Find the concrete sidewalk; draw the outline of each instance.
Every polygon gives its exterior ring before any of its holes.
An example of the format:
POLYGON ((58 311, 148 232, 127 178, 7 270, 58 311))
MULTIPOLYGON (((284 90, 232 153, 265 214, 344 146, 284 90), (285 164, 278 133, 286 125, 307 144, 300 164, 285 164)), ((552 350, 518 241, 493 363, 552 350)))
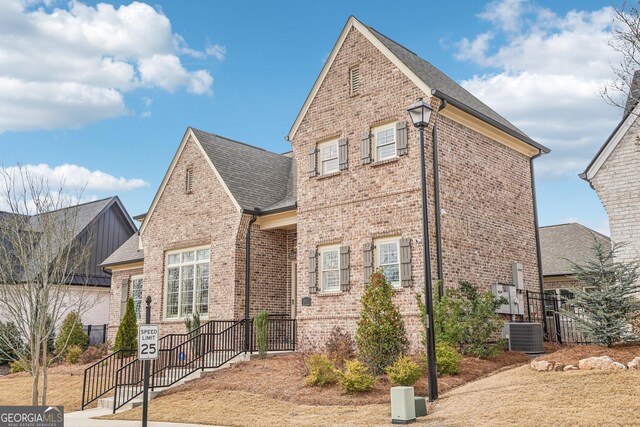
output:
MULTIPOLYGON (((66 413, 64 417, 64 423, 65 427, 137 427, 141 426, 141 420, 137 421, 109 420, 104 420, 94 419, 92 418, 111 414, 112 410, 108 408, 95 408, 77 412, 66 413)), ((148 424, 149 427, 209 427, 207 425, 199 424, 169 423, 171 422, 150 422, 148 424)))

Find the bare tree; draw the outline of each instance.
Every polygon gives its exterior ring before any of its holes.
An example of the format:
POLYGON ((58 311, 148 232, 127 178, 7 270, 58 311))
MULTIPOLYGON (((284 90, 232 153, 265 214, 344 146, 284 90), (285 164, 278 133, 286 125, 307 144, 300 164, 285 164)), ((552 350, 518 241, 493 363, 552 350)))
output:
POLYGON ((611 64, 614 75, 614 79, 604 87, 601 94, 606 101, 610 104, 624 109, 625 114, 630 114, 640 99, 640 18, 639 1, 623 2, 614 10, 612 34, 608 44, 620 54, 620 63, 611 64))
POLYGON ((52 189, 48 181, 20 165, 14 168, 0 168, 0 205, 5 212, 0 212, 0 312, 3 317, 16 325, 23 342, 21 346, 4 337, 4 344, 10 349, 32 377, 32 405, 46 404, 47 381, 47 369, 53 361, 63 353, 50 357, 46 344, 65 315, 72 311, 83 314, 96 302, 85 290, 92 242, 90 237, 78 239, 78 202, 81 198, 68 195, 63 183, 52 189), (42 388, 40 393, 40 380, 42 380, 42 388))

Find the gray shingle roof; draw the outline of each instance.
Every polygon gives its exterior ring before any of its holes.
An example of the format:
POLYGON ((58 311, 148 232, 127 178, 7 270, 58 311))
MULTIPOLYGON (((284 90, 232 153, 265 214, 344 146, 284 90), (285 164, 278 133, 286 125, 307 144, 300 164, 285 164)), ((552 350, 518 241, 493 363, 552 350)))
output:
POLYGON ((257 147, 192 128, 193 132, 209 158, 241 208, 251 211, 257 208, 263 211, 295 207, 296 196, 295 191, 295 161, 290 156, 273 153, 257 147))
POLYGON ((144 250, 139 249, 139 234, 135 233, 124 243, 106 259, 100 264, 103 268, 104 267, 132 262, 141 261, 144 259, 144 250))
POLYGON ((591 258, 593 243, 593 236, 607 246, 611 245, 610 238, 586 227, 576 223, 570 223, 543 227, 539 227, 542 262, 543 276, 568 275, 572 274, 571 265, 567 260, 580 264, 591 258))
POLYGON ((367 27, 378 40, 386 47, 419 78, 432 89, 437 91, 436 95, 443 98, 461 108, 469 110, 467 112, 493 124, 515 137, 537 148, 546 153, 549 149, 536 142, 507 120, 431 64, 404 47, 380 33, 372 27, 367 27))

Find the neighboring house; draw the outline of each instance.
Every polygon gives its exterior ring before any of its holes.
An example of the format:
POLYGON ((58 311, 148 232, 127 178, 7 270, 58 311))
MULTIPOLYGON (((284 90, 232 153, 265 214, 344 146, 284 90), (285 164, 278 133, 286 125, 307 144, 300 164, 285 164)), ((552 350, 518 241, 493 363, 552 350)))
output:
MULTIPOLYGON (((70 286, 70 299, 80 295, 92 304, 91 309, 82 314, 83 325, 103 325, 108 323, 109 319, 111 276, 108 272, 104 271, 99 264, 125 242, 137 229, 118 197, 112 197, 106 199, 80 204, 67 208, 40 215, 62 215, 69 220, 74 220, 74 239, 80 242, 90 241, 90 254, 87 266, 82 272, 70 272, 70 281, 61 285, 70 286)), ((38 216, 32 216, 31 220, 37 221, 38 216)), ((4 317, 0 312, 0 318, 4 317)))
POLYGON ((575 289, 586 289, 584 284, 573 277, 572 262, 579 265, 583 265, 593 257, 593 247, 596 240, 601 242, 604 246, 610 248, 611 244, 610 238, 578 223, 570 223, 540 227, 539 231, 542 257, 542 265, 545 291, 555 291, 559 293, 565 293, 575 289))
MULTIPOLYGON (((244 318, 246 250, 250 246, 250 315, 266 308, 271 315, 297 319, 298 348, 304 350, 322 346, 334 325, 354 333, 366 280, 375 268, 382 268, 396 290, 394 298, 404 316, 413 350, 419 346, 422 327, 415 299, 416 293, 423 294, 422 240, 419 135, 408 119, 407 107, 419 97, 429 98, 436 109, 427 132, 427 143, 431 154, 431 129, 438 124, 442 237, 443 278, 446 286, 455 286, 459 280, 467 279, 488 290, 493 283, 512 282, 512 262, 523 264, 525 288, 540 291, 532 159, 548 151, 427 62, 351 16, 287 136, 293 151, 282 155, 188 127, 141 227, 139 244, 134 237, 103 263, 113 272, 110 335, 114 336, 127 295, 133 296, 138 304, 147 295, 153 296, 152 322, 161 324, 161 333, 184 332, 183 318, 197 311, 206 319, 244 318)), ((427 155, 433 275, 436 271, 433 192, 432 155, 427 155)))
POLYGON ((612 241, 622 245, 616 253, 615 261, 627 262, 640 259, 640 125, 638 121, 640 110, 637 100, 640 96, 640 72, 636 71, 632 86, 632 95, 628 98, 622 118, 620 122, 592 160, 580 177, 587 181, 596 192, 608 215, 610 232, 612 241))

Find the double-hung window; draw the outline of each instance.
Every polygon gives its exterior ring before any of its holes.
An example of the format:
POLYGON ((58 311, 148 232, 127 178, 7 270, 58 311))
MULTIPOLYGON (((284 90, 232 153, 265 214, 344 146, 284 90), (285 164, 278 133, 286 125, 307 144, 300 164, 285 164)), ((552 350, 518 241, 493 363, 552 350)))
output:
POLYGON ((143 280, 143 276, 133 276, 131 279, 131 297, 133 301, 136 315, 136 318, 139 322, 141 319, 142 296, 143 280))
POLYGON ((380 161, 396 157, 397 156, 396 143, 396 123, 391 123, 373 129, 375 156, 375 161, 380 161))
POLYGON ((340 291, 340 253, 339 246, 328 246, 320 248, 321 283, 323 292, 336 292, 340 291))
POLYGON ((209 277, 210 265, 210 249, 206 247, 171 252, 167 254, 166 281, 166 297, 165 318, 180 318, 190 316, 194 313, 198 313, 204 317, 208 316, 209 277))
POLYGON ((382 239, 376 240, 375 245, 375 259, 377 268, 381 268, 388 282, 395 287, 399 287, 401 283, 399 252, 399 238, 386 238, 382 239))
POLYGON ((318 149, 320 157, 320 172, 322 175, 337 172, 339 171, 338 140, 332 140, 318 144, 318 149))

